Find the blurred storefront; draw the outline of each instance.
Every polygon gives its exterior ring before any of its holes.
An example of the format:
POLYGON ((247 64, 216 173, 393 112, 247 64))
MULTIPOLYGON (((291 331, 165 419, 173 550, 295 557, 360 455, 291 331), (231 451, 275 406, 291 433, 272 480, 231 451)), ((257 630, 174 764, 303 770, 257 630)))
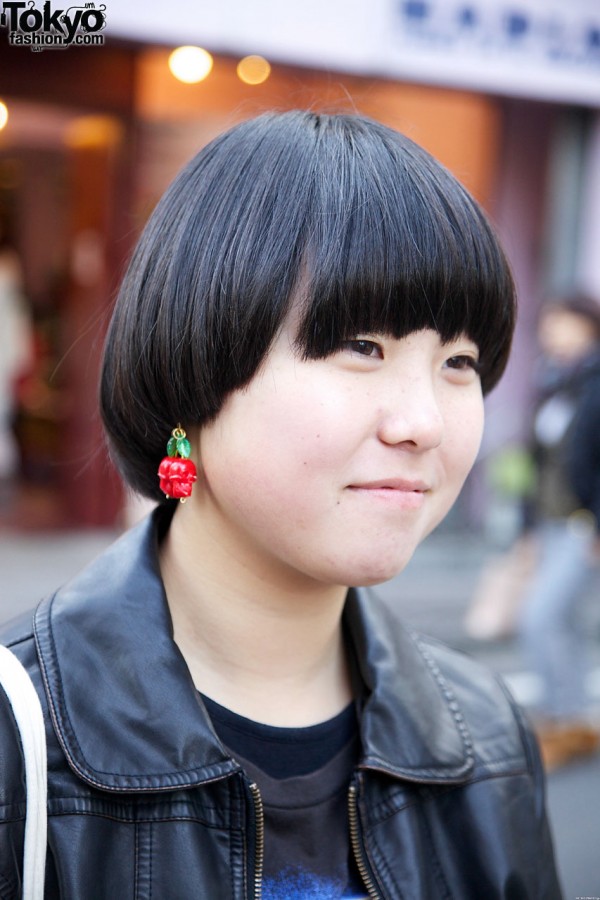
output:
POLYGON ((113 476, 107 474, 96 408, 96 375, 103 328, 122 266, 132 242, 131 225, 134 116, 134 53, 130 46, 36 52, 8 45, 0 48, 0 94, 8 110, 8 121, 0 136, 0 211, 9 224, 14 247, 23 271, 23 291, 33 331, 33 360, 18 377, 14 426, 20 450, 20 472, 14 492, 5 491, 0 517, 23 526, 98 525, 114 521, 120 492, 113 476))
MULTIPOLYGON (((364 3, 345 4, 343 19, 333 15, 338 0, 328 10, 306 7, 303 18, 314 16, 312 39, 265 0, 255 5, 252 20, 245 5, 224 15, 199 13, 197 4, 176 0, 167 21, 135 0, 119 9, 106 8, 105 44, 34 52, 9 44, 0 28, 0 99, 7 105, 10 120, 0 134, 0 211, 9 221, 25 276, 24 289, 35 332, 36 361, 18 382, 16 430, 21 452, 20 492, 0 518, 26 525, 113 525, 123 504, 120 488, 107 463, 95 403, 97 371, 103 333, 123 266, 147 215, 180 166, 211 138, 236 121, 271 108, 356 109, 407 133, 445 163, 488 209, 507 246, 521 292, 521 317, 514 359, 503 386, 491 397, 487 453, 520 433, 526 421, 535 316, 540 297, 549 290, 565 288, 585 275, 590 283, 597 277, 590 250, 584 260, 582 246, 597 224, 597 214, 582 202, 593 185, 600 190, 597 109, 600 105, 600 47, 599 23, 590 14, 576 50, 587 47, 585 61, 569 68, 569 78, 541 80, 515 66, 511 85, 495 75, 501 51, 493 44, 478 69, 467 52, 487 3, 375 2, 367 23, 364 3), (195 84, 179 81, 169 69, 169 56, 176 44, 199 43, 214 55, 210 75, 195 84), (248 53, 262 53, 271 65, 246 78, 238 63, 248 53), (458 20, 462 25, 457 37, 449 30, 458 20), (450 8, 463 18, 448 19, 450 8)), ((497 20, 504 39, 529 40, 531 28, 513 10, 536 5, 533 1, 512 4, 512 19, 497 20)))

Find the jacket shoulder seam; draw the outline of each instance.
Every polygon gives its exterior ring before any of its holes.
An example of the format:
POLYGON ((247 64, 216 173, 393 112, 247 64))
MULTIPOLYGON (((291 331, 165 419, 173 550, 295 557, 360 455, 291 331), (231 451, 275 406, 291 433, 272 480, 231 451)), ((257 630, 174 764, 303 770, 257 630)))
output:
POLYGON ((23 635, 13 638, 3 645, 10 649, 10 648, 17 647, 28 642, 33 641, 34 637, 32 629, 23 635))

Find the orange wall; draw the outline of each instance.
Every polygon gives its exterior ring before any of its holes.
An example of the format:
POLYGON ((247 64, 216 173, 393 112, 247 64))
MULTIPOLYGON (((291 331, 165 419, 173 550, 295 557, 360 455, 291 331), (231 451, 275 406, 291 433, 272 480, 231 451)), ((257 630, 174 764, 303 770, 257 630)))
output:
POLYGON ((472 93, 351 76, 327 74, 274 65, 270 78, 263 85, 247 86, 236 75, 236 60, 216 56, 212 72, 205 81, 195 85, 181 84, 171 74, 167 66, 168 50, 152 49, 140 55, 137 68, 136 112, 145 124, 146 146, 142 143, 141 196, 143 209, 157 199, 180 166, 211 138, 236 122, 269 109, 307 108, 357 110, 402 131, 424 146, 453 171, 483 204, 489 203, 495 178, 500 130, 500 111, 493 99, 472 93))

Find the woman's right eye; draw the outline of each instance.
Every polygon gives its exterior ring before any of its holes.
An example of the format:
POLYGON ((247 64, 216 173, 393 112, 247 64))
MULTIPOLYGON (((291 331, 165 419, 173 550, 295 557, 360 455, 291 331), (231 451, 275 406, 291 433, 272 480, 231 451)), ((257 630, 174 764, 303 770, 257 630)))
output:
POLYGON ((351 339, 343 342, 342 349, 358 354, 362 356, 377 358, 383 358, 383 349, 381 345, 374 341, 363 339, 351 339))

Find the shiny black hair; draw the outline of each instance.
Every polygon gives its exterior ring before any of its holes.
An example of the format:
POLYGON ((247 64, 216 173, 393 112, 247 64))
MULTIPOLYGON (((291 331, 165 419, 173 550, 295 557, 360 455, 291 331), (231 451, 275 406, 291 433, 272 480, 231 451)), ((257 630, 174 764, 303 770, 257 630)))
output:
POLYGON ((399 338, 419 329, 433 328, 448 342, 464 333, 479 346, 483 390, 494 387, 506 364, 514 326, 515 292, 508 264, 484 213, 456 178, 417 144, 384 125, 357 115, 293 112, 266 114, 236 126, 210 143, 185 167, 161 199, 142 234, 120 291, 106 343, 101 381, 101 410, 114 458, 126 480, 140 493, 160 500, 156 471, 171 429, 180 421, 187 427, 208 422, 217 415, 227 395, 252 380, 293 302, 300 305, 297 352, 305 358, 325 357, 356 334, 384 333, 399 338))

